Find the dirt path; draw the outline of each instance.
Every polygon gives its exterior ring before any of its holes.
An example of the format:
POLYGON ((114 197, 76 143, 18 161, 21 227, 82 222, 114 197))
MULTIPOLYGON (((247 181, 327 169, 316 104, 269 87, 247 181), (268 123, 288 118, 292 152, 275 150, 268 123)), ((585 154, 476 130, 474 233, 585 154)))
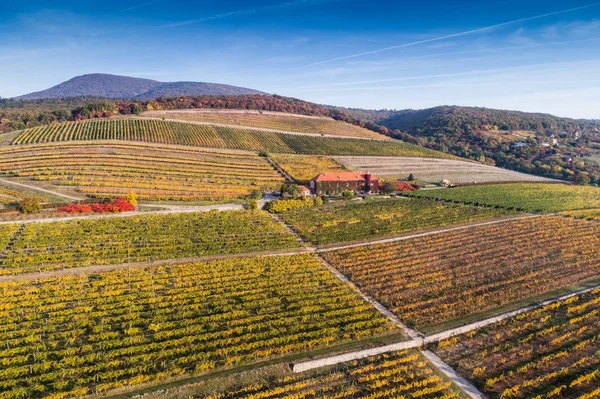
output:
POLYGON ((181 114, 237 114, 264 115, 281 116, 299 118, 320 120, 335 121, 332 117, 320 116, 296 114, 284 112, 236 109, 216 109, 200 108, 198 109, 166 110, 150 111, 142 112, 142 116, 146 115, 153 116, 158 115, 181 114))
POLYGON ((91 274, 123 269, 138 268, 158 266, 166 266, 180 264, 203 262, 215 260, 253 257, 293 256, 312 252, 308 249, 300 248, 296 250, 288 249, 273 251, 249 252, 244 253, 208 255, 204 256, 150 261, 134 262, 118 264, 88 266, 63 269, 51 271, 0 276, 0 282, 35 280, 45 278, 49 278, 72 275, 91 274))
POLYGON ((11 181, 3 179, 0 179, 0 182, 11 185, 14 185, 29 189, 38 191, 64 198, 69 200, 73 200, 77 201, 85 199, 71 196, 57 192, 30 185, 25 184, 11 181))
POLYGON ((418 340, 423 335, 405 325, 400 318, 388 309, 378 301, 372 297, 366 294, 358 287, 346 276, 335 268, 320 256, 318 256, 322 264, 342 282, 348 286, 362 297, 365 301, 369 303, 378 311, 390 320, 394 324, 402 330, 405 335, 413 340, 418 340))
POLYGON ((222 211, 242 210, 244 208, 242 204, 221 204, 217 205, 197 206, 144 205, 142 206, 147 207, 155 207, 160 208, 163 210, 139 212, 141 211, 132 212, 104 214, 94 214, 78 216, 70 216, 50 218, 41 218, 25 220, 8 221, 0 222, 0 225, 11 224, 46 223, 79 220, 117 218, 151 215, 161 215, 198 212, 206 212, 215 210, 222 211))
POLYGON ((470 382, 464 378, 458 375, 454 369, 453 369, 440 358, 431 351, 426 350, 422 352, 425 357, 448 378, 471 398, 474 399, 487 399, 475 386, 473 386, 470 382))
MULTIPOLYGON (((580 295, 594 290, 600 288, 600 284, 583 289, 564 295, 536 303, 536 304, 524 307, 517 310, 508 312, 460 327, 448 330, 428 336, 423 337, 397 343, 408 346, 406 348, 423 348, 427 345, 445 340, 454 336, 461 335, 518 315, 530 311, 558 302, 563 301, 574 296, 580 295)), ((343 354, 343 358, 339 355, 335 355, 324 358, 301 362, 296 363, 292 365, 292 369, 296 372, 305 371, 322 367, 325 365, 333 365, 348 361, 365 358, 363 349, 357 351, 343 354)), ((394 344, 372 349, 377 354, 385 353, 395 351, 394 344)))
POLYGON ((292 131, 280 130, 258 127, 252 127, 240 125, 197 121, 168 118, 154 117, 132 117, 132 119, 151 120, 173 122, 185 123, 201 125, 205 125, 237 129, 260 131, 284 134, 304 136, 321 137, 344 139, 354 139, 372 141, 389 141, 392 139, 383 139, 367 137, 342 135, 335 135, 329 134, 296 132, 292 131))
POLYGON ((477 227, 497 224, 511 221, 541 217, 540 215, 525 214, 527 215, 520 214, 492 220, 485 222, 472 222, 463 224, 455 225, 448 227, 431 229, 420 233, 412 233, 389 238, 369 241, 365 241, 354 244, 335 246, 321 247, 316 251, 319 253, 329 252, 339 250, 348 249, 371 245, 386 243, 390 243, 428 236, 477 227))

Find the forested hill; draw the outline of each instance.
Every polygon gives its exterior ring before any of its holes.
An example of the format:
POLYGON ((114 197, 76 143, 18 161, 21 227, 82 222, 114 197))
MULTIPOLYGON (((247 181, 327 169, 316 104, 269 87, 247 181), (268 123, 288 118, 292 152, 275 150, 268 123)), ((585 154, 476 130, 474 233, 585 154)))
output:
POLYGON ((218 95, 264 94, 259 91, 251 89, 222 84, 199 82, 160 82, 152 80, 115 75, 97 73, 79 76, 42 91, 27 94, 16 98, 16 100, 29 100, 60 99, 72 97, 97 97, 115 99, 136 99, 143 100, 154 99, 162 97, 218 95))
POLYGON ((455 155, 518 171, 584 183, 590 180, 594 183, 600 183, 600 121, 584 120, 557 117, 553 115, 472 107, 443 106, 422 110, 382 110, 376 111, 336 108, 354 117, 371 121, 389 128, 393 136, 408 141, 455 155))
POLYGON ((317 116, 326 116, 426 147, 462 157, 522 172, 583 183, 600 183, 600 122, 562 118, 549 115, 476 108, 446 106, 417 111, 413 110, 398 111, 388 110, 375 111, 350 109, 320 105, 293 98, 271 95, 229 95, 225 96, 208 96, 160 98, 153 100, 129 100, 125 101, 99 100, 88 102, 83 99, 47 100, 30 101, 0 100, 0 132, 24 129, 48 123, 140 113, 149 110, 195 109, 199 108, 260 110, 292 113, 317 116))
POLYGON ((413 133, 436 134, 442 127, 449 133, 461 132, 496 131, 504 132, 515 131, 530 131, 540 134, 550 133, 558 134, 565 132, 572 134, 578 132, 585 132, 598 133, 600 122, 557 117, 549 114, 531 113, 471 107, 443 106, 422 110, 413 110, 391 111, 375 114, 374 121, 387 127, 413 133))

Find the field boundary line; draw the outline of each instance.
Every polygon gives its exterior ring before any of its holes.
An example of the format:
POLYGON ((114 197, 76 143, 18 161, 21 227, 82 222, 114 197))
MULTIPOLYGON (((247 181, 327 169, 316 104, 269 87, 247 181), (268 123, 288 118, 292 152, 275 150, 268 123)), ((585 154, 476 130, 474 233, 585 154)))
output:
POLYGON ((291 364, 291 368, 294 373, 299 373, 315 369, 338 364, 391 352, 415 348, 421 346, 421 340, 411 340, 387 345, 375 348, 359 350, 354 352, 344 353, 313 360, 291 364))
POLYGON ((248 257, 279 257, 300 255, 313 253, 310 248, 292 248, 273 251, 266 251, 250 252, 227 254, 218 254, 193 257, 147 261, 142 261, 126 263, 102 265, 94 265, 79 267, 67 268, 63 269, 10 275, 4 275, 0 276, 0 283, 10 281, 22 281, 81 274, 92 274, 123 269, 177 265, 182 264, 213 261, 217 260, 232 259, 248 257))
POLYGON ((487 399, 487 397, 481 393, 478 389, 467 380, 463 377, 459 376, 453 368, 447 364, 440 358, 432 352, 428 350, 424 350, 426 351, 422 351, 423 355, 429 360, 431 364, 439 370, 464 392, 472 399, 487 399))
POLYGON ((144 120, 152 120, 170 122, 186 123, 198 125, 222 127, 226 128, 250 130, 274 133, 303 136, 348 139, 353 139, 371 141, 391 142, 398 141, 391 138, 385 139, 378 138, 329 134, 298 132, 283 130, 279 130, 267 128, 253 127, 249 126, 228 124, 197 121, 193 121, 169 118, 151 117, 131 117, 123 119, 144 120))
POLYGON ((281 116, 298 118, 322 120, 335 121, 332 117, 311 115, 296 114, 288 112, 267 111, 261 110, 239 109, 217 108, 199 108, 195 109, 185 109, 161 110, 143 111, 142 116, 145 114, 151 116, 158 115, 181 114, 233 114, 242 115, 246 114, 255 115, 262 115, 281 116))
POLYGON ((0 182, 11 185, 14 185, 29 189, 46 193, 61 197, 66 199, 79 201, 85 199, 71 196, 53 191, 34 186, 29 185, 17 182, 15 182, 3 179, 0 179, 0 182))
POLYGON ((369 303, 378 311, 382 314, 403 331, 403 333, 413 340, 422 340, 423 335, 412 329, 402 322, 402 320, 378 301, 372 297, 366 294, 347 277, 333 266, 317 253, 317 256, 323 265, 342 282, 360 295, 363 299, 369 303))
MULTIPOLYGON (((151 215, 162 215, 188 213, 201 212, 207 212, 215 210, 220 211, 234 211, 243 210, 244 208, 242 204, 233 203, 229 204, 225 204, 201 206, 178 207, 174 209, 170 209, 151 211, 143 211, 103 214, 91 214, 79 216, 52 217, 23 220, 4 221, 0 222, 0 225, 13 224, 50 223, 78 220, 87 220, 111 218, 121 218, 151 215)), ((170 205, 146 205, 150 207, 161 207, 168 208, 170 205)))
POLYGON ((354 244, 345 245, 332 247, 320 248, 317 249, 317 253, 323 253, 366 246, 380 244, 391 243, 434 235, 473 228, 497 224, 514 221, 541 217, 542 215, 534 215, 529 214, 525 215, 518 215, 501 219, 484 222, 475 222, 464 225, 446 227, 420 233, 404 235, 383 239, 362 242, 354 244))
MULTIPOLYGON (((409 343, 411 348, 422 348, 429 344, 437 342, 478 329, 535 309, 568 299, 575 296, 587 293, 600 288, 600 283, 591 287, 575 291, 571 293, 548 299, 538 303, 505 313, 463 326, 427 336, 421 336, 408 341, 399 342, 398 344, 404 344, 409 343)), ((337 359, 341 359, 341 355, 333 355, 325 358, 296 363, 291 365, 293 371, 302 369, 303 371, 318 368, 321 360, 333 358, 337 359)), ((362 358, 362 351, 356 351, 343 354, 345 360, 339 362, 343 362, 362 358), (351 357, 355 354, 360 357, 351 357)), ((386 352, 395 351, 394 344, 387 345, 372 349, 378 350, 377 354, 388 353, 386 352)), ((332 360, 327 360, 327 365, 333 365, 338 363, 328 363, 332 360)))
POLYGON ((590 292, 600 287, 600 284, 594 286, 579 290, 560 296, 548 299, 535 304, 520 308, 516 310, 508 312, 459 327, 451 329, 427 336, 423 339, 425 345, 432 343, 441 341, 459 335, 493 324, 529 311, 535 310, 554 303, 563 301, 572 297, 590 292))

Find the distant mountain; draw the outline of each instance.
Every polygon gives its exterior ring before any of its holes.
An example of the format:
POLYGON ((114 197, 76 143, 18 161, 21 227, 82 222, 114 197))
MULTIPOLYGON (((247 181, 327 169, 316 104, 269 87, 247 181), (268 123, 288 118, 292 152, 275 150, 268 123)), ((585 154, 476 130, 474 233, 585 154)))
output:
POLYGON ((193 96, 206 95, 231 95, 266 94, 256 90, 222 84, 198 82, 161 82, 153 80, 106 74, 89 74, 76 77, 46 90, 32 93, 14 98, 20 100, 32 100, 83 97, 94 97, 116 99, 131 99, 148 100, 163 97, 193 96))

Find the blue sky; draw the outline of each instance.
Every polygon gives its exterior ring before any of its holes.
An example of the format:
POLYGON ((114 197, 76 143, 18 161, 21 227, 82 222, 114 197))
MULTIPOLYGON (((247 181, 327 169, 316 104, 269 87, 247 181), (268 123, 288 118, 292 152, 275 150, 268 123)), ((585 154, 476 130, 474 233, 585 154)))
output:
POLYGON ((98 72, 128 75, 166 81, 182 80, 227 83, 322 103, 363 108, 423 108, 445 104, 467 105, 546 112, 562 116, 600 118, 600 4, 583 1, 437 1, 289 0, 256 2, 233 0, 210 1, 146 0, 92 2, 40 0, 3 0, 0 4, 0 96, 9 97, 47 88, 77 75, 98 72))

